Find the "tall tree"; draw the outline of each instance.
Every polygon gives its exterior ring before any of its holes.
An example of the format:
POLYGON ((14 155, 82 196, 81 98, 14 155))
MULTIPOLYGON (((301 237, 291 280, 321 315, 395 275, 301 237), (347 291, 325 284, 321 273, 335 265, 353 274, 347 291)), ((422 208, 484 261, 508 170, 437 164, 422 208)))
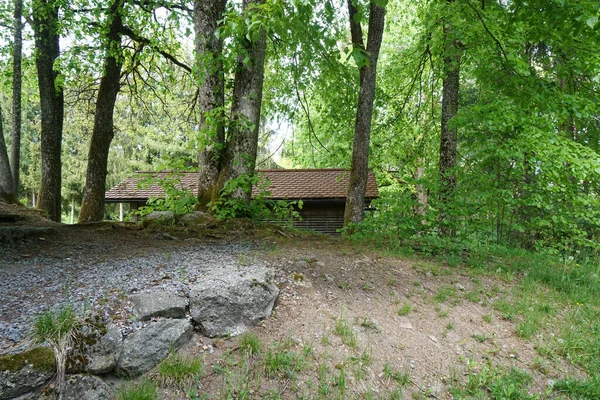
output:
POLYGON ((13 184, 9 161, 4 138, 2 109, 0 107, 0 202, 13 202, 15 198, 13 190, 13 184))
POLYGON ((107 171, 108 155, 111 142, 114 136, 114 123, 113 116, 115 104, 120 87, 121 70, 123 61, 121 43, 123 0, 113 0, 108 10, 106 35, 103 39, 106 53, 103 75, 101 79, 97 97, 93 131, 89 151, 86 178, 86 183, 82 205, 78 222, 102 221, 104 215, 104 199, 107 171))
MULTIPOLYGON (((228 181, 242 177, 249 177, 254 175, 257 153, 258 136, 263 93, 264 67, 266 48, 266 33, 260 24, 249 24, 247 34, 243 36, 241 54, 237 57, 236 65, 229 130, 229 138, 223 155, 222 166, 219 177, 219 186, 222 187, 228 181)), ((232 197, 246 202, 250 201, 252 187, 249 181, 244 181, 231 193, 232 197)), ((243 0, 243 14, 251 16, 253 12, 257 10, 257 5, 264 3, 264 0, 243 0)))
POLYGON ((61 148, 63 124, 64 104, 63 86, 55 62, 60 53, 59 42, 59 2, 52 0, 34 0, 32 14, 36 53, 36 63, 40 96, 41 118, 41 150, 42 170, 41 183, 38 200, 38 208, 46 211, 50 219, 60 222, 61 216, 61 148))
POLYGON ((200 112, 200 127, 201 143, 204 147, 201 151, 199 157, 199 175, 198 192, 199 208, 206 210, 208 203, 216 199, 219 195, 217 184, 219 173, 221 169, 222 154, 225 146, 224 111, 224 76, 222 55, 223 43, 221 38, 216 35, 220 20, 223 18, 227 0, 196 0, 194 6, 195 47, 200 84, 198 94, 198 105, 200 112))
POLYGON ((376 84, 376 68, 384 31, 385 19, 385 2, 372 0, 370 4, 367 43, 365 47, 358 8, 352 0, 347 0, 353 51, 353 55, 359 68, 359 82, 360 86, 354 132, 352 160, 349 182, 348 194, 346 202, 344 217, 344 225, 360 222, 364 218, 365 199, 368 171, 369 146, 376 84))
POLYGON ((14 31, 13 54, 13 93, 12 116, 12 133, 11 156, 11 169, 15 195, 18 196, 20 180, 21 125, 21 115, 22 69, 22 0, 14 0, 14 31))
MULTIPOLYGON (((460 66, 461 59, 460 43, 456 36, 452 23, 449 18, 445 18, 443 24, 443 79, 441 125, 440 140, 440 161, 439 165, 440 183, 440 234, 445 235, 453 235, 455 231, 448 215, 448 209, 454 200, 454 193, 456 186, 456 175, 454 170, 456 166, 457 142, 457 127, 449 124, 450 120, 458 114, 459 98, 460 66)), ((448 4, 449 11, 455 0, 445 0, 448 4)), ((450 12, 445 14, 449 16, 450 12)))

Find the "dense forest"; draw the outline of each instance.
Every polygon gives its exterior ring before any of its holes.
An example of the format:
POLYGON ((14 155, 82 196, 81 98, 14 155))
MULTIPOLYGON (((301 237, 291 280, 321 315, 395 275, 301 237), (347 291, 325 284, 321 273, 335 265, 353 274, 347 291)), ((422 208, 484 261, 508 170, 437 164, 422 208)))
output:
POLYGON ((596 250, 600 231, 600 3, 595 0, 389 0, 250 0, 236 1, 216 0, 13 0, 0 3, 0 197, 5 201, 16 201, 45 210, 53 220, 88 222, 114 217, 115 211, 104 205, 104 191, 138 170, 199 170, 200 178, 196 209, 213 210, 212 205, 248 204, 256 168, 348 168, 350 177, 345 220, 350 234, 382 238, 453 237, 457 240, 539 249, 596 250), (376 172, 381 197, 373 203, 375 211, 363 213, 367 170, 376 172))

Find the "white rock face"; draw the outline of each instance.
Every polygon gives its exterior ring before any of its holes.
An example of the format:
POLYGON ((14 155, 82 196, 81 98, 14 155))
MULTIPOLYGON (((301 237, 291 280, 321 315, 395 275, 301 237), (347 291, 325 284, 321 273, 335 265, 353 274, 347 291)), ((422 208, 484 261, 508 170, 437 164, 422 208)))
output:
POLYGON ((203 277, 199 277, 198 283, 192 286, 190 294, 190 312, 193 322, 198 325, 201 332, 209 337, 241 334, 269 316, 279 293, 279 289, 274 283, 274 269, 258 266, 246 266, 215 269, 210 271, 203 277))

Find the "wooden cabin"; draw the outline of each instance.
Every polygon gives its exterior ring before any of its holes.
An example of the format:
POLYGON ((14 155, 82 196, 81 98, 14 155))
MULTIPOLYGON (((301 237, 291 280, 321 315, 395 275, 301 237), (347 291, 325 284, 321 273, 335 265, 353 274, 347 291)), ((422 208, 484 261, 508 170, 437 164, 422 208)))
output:
MULTIPOLYGON (((348 189, 349 171, 342 169, 278 169, 274 170, 260 170, 256 171, 271 183, 266 190, 271 193, 267 198, 272 200, 303 201, 303 207, 299 211, 302 220, 294 223, 295 227, 333 234, 343 226, 344 208, 348 189)), ((174 174, 165 172, 156 173, 138 172, 136 176, 128 178, 106 192, 106 203, 121 203, 121 211, 123 204, 128 203, 131 209, 135 209, 145 204, 151 198, 159 198, 164 196, 164 189, 157 184, 142 188, 138 188, 140 181, 149 174, 167 179, 174 174)), ((180 180, 181 187, 191 190, 197 196, 198 173, 192 172, 178 173, 176 179, 180 180)), ((378 198, 378 190, 374 174, 369 172, 365 200, 367 208, 373 199, 378 198)), ((259 188, 253 187, 253 197, 258 194, 259 188)))

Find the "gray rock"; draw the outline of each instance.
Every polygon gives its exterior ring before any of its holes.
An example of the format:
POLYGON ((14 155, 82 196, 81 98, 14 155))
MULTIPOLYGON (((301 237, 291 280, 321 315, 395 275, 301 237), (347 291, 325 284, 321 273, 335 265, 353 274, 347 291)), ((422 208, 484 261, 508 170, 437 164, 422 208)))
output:
POLYGON ((198 279, 198 283, 191 288, 190 297, 190 311, 193 322, 197 324, 202 333, 210 337, 230 335, 237 335, 242 333, 270 315, 279 291, 274 282, 274 269, 256 266, 248 267, 234 267, 211 270, 206 276, 198 279))
POLYGON ((90 375, 72 375, 67 377, 64 394, 64 399, 85 400, 109 400, 114 397, 112 388, 100 378, 90 375))
POLYGON ((54 376, 56 367, 54 353, 51 349, 43 347, 39 347, 20 353, 0 357, 0 400, 11 399, 20 395, 34 390, 42 386, 46 383, 54 376))
POLYGON ((148 293, 130 296, 130 299, 133 303, 133 312, 137 319, 144 321, 155 317, 180 318, 185 318, 186 309, 188 304, 188 299, 172 293, 164 291, 148 293))
POLYGON ((190 338, 193 332, 193 328, 187 320, 169 319, 165 319, 152 324, 132 334, 124 340, 121 355, 118 361, 118 369, 129 376, 135 376, 140 375, 154 367, 162 360, 168 356, 169 351, 177 349, 186 343, 190 338))
POLYGON ((175 222, 175 216, 173 212, 169 211, 154 211, 144 217, 142 221, 142 226, 147 227, 151 225, 173 225, 175 222))
POLYGON ((179 224, 186 226, 194 226, 204 228, 211 228, 217 226, 218 222, 215 216, 199 211, 190 213, 186 214, 179 220, 179 224))
POLYGON ((97 334, 93 338, 94 343, 86 346, 84 350, 84 356, 87 361, 86 368, 87 372, 94 374, 103 374, 111 372, 116 368, 118 359, 123 346, 121 330, 113 324, 108 324, 106 331, 103 335, 97 334))

